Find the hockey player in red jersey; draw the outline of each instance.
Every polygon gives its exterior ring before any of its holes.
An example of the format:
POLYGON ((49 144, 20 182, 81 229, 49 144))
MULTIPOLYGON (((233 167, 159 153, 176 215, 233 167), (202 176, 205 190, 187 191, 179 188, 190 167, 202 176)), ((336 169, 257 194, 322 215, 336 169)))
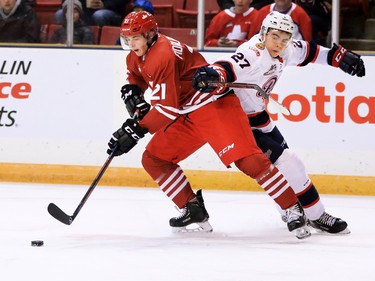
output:
MULTIPOLYGON (((233 82, 257 84, 267 92, 270 93, 277 82, 285 67, 289 65, 304 66, 311 62, 336 67, 351 75, 361 77, 365 75, 365 66, 360 56, 335 44, 330 50, 313 42, 293 40, 292 36, 294 28, 291 17, 277 12, 272 12, 263 20, 261 32, 239 47, 234 54, 229 55, 209 66, 205 66, 197 70, 193 82, 195 89, 204 92, 210 92, 209 82, 210 76, 214 76, 216 71, 225 72, 227 81, 233 82)), ((280 171, 284 174, 300 201, 310 225, 318 231, 343 234, 350 233, 346 222, 327 213, 320 199, 318 192, 306 173, 304 164, 294 152, 288 148, 286 141, 267 113, 264 98, 256 90, 248 89, 233 89, 240 100, 244 111, 248 115, 249 123, 253 130, 256 141, 258 145, 280 171)))
POLYGON ((234 0, 234 6, 224 10, 217 14, 212 20, 206 32, 205 39, 205 46, 220 47, 236 47, 247 41, 247 37, 251 34, 251 36, 255 34, 255 29, 254 24, 258 14, 257 10, 250 6, 252 0, 234 0))
MULTIPOLYGON (((207 143, 211 146, 226 167, 233 163, 243 172, 258 182, 282 209, 287 211, 289 231, 294 231, 299 239, 309 236, 303 214, 297 214, 294 210, 299 208, 298 199, 283 175, 270 161, 257 146, 246 116, 237 97, 226 87, 215 87, 206 92, 196 91, 192 86, 192 79, 196 70, 207 63, 199 53, 178 41, 158 33, 156 22, 152 15, 146 12, 129 13, 123 21, 120 31, 121 42, 131 50, 126 59, 129 84, 122 86, 122 95, 128 111, 133 118, 126 120, 120 129, 115 132, 109 143, 108 153, 112 152, 117 156, 130 151, 147 132, 154 135, 147 145, 142 157, 143 167, 159 186, 162 191, 182 210, 181 216, 170 219, 170 226, 179 231, 186 231, 194 224, 200 226, 195 230, 212 231, 207 210, 205 208, 201 191, 194 193, 187 178, 178 163, 207 143), (143 94, 148 87, 151 91, 151 107, 144 101, 143 94)), ((225 71, 220 67, 213 78, 217 81, 233 80, 233 77, 225 78, 225 71)))

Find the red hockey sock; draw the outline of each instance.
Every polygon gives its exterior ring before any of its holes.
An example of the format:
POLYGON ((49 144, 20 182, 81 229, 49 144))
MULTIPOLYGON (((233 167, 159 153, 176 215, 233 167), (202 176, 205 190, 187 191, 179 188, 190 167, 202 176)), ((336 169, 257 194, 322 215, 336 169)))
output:
POLYGON ((262 187, 269 195, 282 209, 286 209, 297 203, 298 199, 296 195, 290 186, 285 178, 275 166, 271 171, 259 180, 257 181, 262 187))
POLYGON ((180 209, 184 207, 191 199, 195 198, 195 195, 191 187, 189 182, 181 168, 177 165, 173 165, 170 170, 166 172, 158 182, 160 188, 180 209))
POLYGON ((191 199, 195 198, 195 195, 191 187, 189 182, 181 168, 176 164, 160 159, 154 156, 147 151, 145 151, 143 155, 142 162, 143 166, 148 173, 154 180, 158 184, 161 189, 179 208, 183 208, 191 199))

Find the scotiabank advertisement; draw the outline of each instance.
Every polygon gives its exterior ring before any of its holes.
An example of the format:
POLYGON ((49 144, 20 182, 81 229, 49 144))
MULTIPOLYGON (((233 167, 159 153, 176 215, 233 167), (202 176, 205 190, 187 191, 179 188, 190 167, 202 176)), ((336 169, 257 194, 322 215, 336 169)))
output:
MULTIPOLYGON (((106 158, 107 143, 112 134, 129 117, 120 97, 120 87, 126 83, 126 51, 121 50, 54 48, 14 48, 2 47, 0 51, 0 161, 6 163, 64 164, 73 165, 90 165, 101 166, 106 158)), ((375 72, 375 56, 363 55, 366 66, 366 77, 361 78, 353 77, 331 67, 311 64, 305 67, 288 67, 272 92, 273 97, 290 109, 292 115, 284 116, 269 104, 269 111, 290 147, 303 159, 308 173, 318 174, 375 176, 375 93, 372 86, 375 72)), ((180 164, 186 169, 197 170, 228 170, 221 163, 210 147, 205 146, 180 164)), ((150 136, 146 136, 129 154, 113 160, 112 165, 122 167, 141 167, 140 158, 150 136)), ((217 52, 202 52, 210 63, 224 54, 217 52)))

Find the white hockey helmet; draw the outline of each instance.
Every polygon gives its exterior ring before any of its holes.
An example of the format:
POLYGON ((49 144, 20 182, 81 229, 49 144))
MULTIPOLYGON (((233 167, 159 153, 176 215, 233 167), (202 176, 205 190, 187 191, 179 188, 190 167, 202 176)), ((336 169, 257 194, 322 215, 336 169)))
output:
POLYGON ((294 29, 294 23, 292 19, 289 15, 280 13, 281 12, 273 11, 272 12, 268 14, 265 18, 262 23, 261 32, 260 30, 261 35, 265 35, 268 33, 269 29, 274 29, 278 30, 283 31, 292 35, 293 35, 294 29))

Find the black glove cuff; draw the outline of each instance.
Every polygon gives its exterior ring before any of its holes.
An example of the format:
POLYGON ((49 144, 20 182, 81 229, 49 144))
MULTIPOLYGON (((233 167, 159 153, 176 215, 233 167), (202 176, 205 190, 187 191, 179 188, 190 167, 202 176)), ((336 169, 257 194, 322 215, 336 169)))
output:
POLYGON ((144 137, 144 135, 148 133, 148 130, 145 128, 141 127, 137 121, 133 119, 127 119, 124 123, 121 128, 123 131, 125 133, 130 137, 136 140, 138 140, 144 137))
POLYGON ((219 82, 219 73, 214 69, 211 67, 205 66, 200 68, 196 71, 192 81, 192 85, 195 90, 207 93, 209 93, 213 91, 218 87, 215 86, 210 86, 208 85, 208 81, 219 82))

